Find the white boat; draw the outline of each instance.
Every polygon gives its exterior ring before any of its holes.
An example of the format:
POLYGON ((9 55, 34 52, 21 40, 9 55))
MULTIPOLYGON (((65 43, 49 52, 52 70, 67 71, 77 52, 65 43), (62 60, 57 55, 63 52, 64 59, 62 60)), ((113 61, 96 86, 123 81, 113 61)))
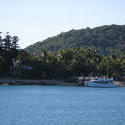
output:
POLYGON ((112 79, 101 79, 97 78, 89 81, 84 82, 84 86, 87 87, 96 87, 109 88, 114 88, 118 87, 114 82, 112 79))

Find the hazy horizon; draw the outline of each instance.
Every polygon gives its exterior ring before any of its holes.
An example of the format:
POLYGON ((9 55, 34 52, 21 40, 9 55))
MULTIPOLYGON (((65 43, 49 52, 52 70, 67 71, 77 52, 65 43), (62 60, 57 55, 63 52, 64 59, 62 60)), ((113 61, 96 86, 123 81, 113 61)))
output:
POLYGON ((72 0, 67 0, 69 1, 63 0, 64 1, 56 0, 26 0, 28 1, 22 0, 17 1, 15 0, 2 0, 1 3, 1 9, 0 7, 1 14, 0 27, 0 31, 4 33, 9 32, 13 35, 17 35, 20 39, 20 40, 19 44, 21 48, 24 48, 38 41, 41 41, 49 37, 55 36, 56 35, 62 32, 66 32, 73 29, 80 29, 88 27, 92 28, 98 26, 115 24, 118 25, 124 25, 125 16, 124 14, 125 10, 124 5, 125 5, 125 1, 123 0, 116 1, 112 0, 108 1, 109 0, 92 0, 94 1, 88 0, 76 0, 78 1, 72 0))

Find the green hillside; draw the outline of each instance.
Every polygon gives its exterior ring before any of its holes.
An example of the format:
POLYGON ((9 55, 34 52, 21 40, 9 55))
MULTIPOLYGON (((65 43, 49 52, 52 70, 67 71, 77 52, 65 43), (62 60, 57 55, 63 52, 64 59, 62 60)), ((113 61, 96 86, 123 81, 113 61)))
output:
POLYGON ((105 55, 110 54, 118 54, 123 51, 125 50, 125 25, 104 25, 106 26, 102 26, 94 28, 93 29, 89 28, 77 30, 73 30, 59 34, 59 35, 52 37, 40 42, 38 42, 24 49, 29 53, 34 53, 34 52, 38 55, 42 53, 40 52, 44 49, 48 49, 52 51, 53 52, 55 52, 60 49, 73 48, 92 48, 97 50, 97 52, 98 52, 105 55))

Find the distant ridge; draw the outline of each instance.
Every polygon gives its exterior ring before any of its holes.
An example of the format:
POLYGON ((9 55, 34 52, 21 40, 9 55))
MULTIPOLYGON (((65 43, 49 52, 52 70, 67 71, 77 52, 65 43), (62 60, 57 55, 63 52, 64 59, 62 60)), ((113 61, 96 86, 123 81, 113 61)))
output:
POLYGON ((96 51, 104 55, 114 54, 116 55, 120 53, 121 52, 125 51, 125 25, 116 25, 112 24, 114 25, 106 25, 94 28, 89 28, 77 30, 73 30, 66 32, 60 34, 56 36, 48 38, 47 39, 36 43, 24 49, 29 53, 35 53, 38 55, 40 55, 42 50, 44 49, 48 49, 52 51, 53 52, 55 52, 61 49, 72 48, 92 48, 98 50, 96 51))

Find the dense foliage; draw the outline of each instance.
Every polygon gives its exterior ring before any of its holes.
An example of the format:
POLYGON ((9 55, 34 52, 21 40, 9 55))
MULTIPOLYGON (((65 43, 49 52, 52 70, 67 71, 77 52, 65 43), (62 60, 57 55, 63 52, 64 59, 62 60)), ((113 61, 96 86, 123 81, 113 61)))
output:
POLYGON ((79 48, 80 49, 69 49, 71 48, 63 50, 58 51, 58 52, 56 55, 51 53, 50 51, 44 50, 42 52, 40 56, 35 55, 35 53, 31 55, 27 55, 25 52, 25 56, 19 56, 22 61, 21 61, 24 65, 28 65, 32 67, 33 67, 33 69, 29 71, 30 70, 25 70, 21 69, 21 73, 22 72, 19 76, 23 78, 32 78, 39 79, 37 78, 46 79, 68 78, 75 77, 80 75, 89 76, 100 76, 105 75, 111 77, 111 76, 119 78, 122 76, 125 71, 125 58, 124 54, 122 54, 118 56, 111 55, 109 56, 103 56, 97 53, 96 50, 79 48))
POLYGON ((117 55, 125 50, 125 25, 110 25, 108 26, 104 26, 93 28, 94 29, 89 28, 78 30, 72 30, 68 32, 59 34, 59 35, 52 37, 47 39, 42 42, 38 42, 30 46, 25 49, 28 53, 34 53, 34 52, 38 55, 40 55, 43 49, 51 50, 51 51, 55 53, 57 50, 69 48, 92 48, 97 50, 97 52, 102 53, 100 54, 107 55, 112 54, 117 55))

